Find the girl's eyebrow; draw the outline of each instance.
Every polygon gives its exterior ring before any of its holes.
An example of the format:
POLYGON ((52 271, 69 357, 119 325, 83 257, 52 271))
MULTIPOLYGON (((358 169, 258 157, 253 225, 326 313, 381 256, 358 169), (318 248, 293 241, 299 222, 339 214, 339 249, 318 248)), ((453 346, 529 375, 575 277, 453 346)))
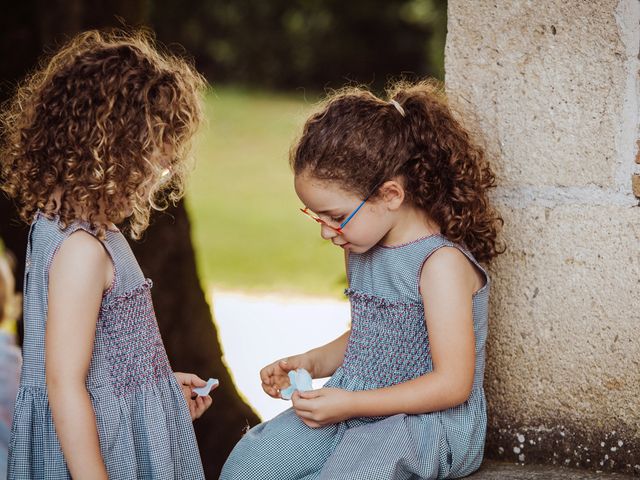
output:
POLYGON ((336 208, 332 208, 332 209, 316 211, 312 210, 313 211, 317 214, 330 215, 336 215, 340 214, 340 210, 336 208))

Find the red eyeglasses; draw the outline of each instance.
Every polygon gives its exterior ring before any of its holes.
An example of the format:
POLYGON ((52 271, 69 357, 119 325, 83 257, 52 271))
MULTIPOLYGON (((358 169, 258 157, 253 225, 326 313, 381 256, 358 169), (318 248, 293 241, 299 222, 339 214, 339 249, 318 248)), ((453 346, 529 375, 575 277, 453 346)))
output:
POLYGON ((325 220, 324 220, 317 215, 310 211, 308 207, 302 208, 300 209, 302 213, 306 214, 310 218, 319 223, 326 226, 334 231, 339 234, 343 234, 343 229, 348 223, 362 207, 368 199, 368 197, 363 200, 353 212, 341 223, 337 226, 333 225, 325 220))

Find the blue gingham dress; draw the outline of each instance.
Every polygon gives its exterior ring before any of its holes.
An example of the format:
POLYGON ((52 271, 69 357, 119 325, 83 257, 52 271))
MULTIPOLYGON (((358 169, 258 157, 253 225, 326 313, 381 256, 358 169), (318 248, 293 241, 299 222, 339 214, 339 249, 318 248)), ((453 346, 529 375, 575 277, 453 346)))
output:
POLYGON ((346 292, 351 302, 352 327, 343 363, 325 385, 352 391, 376 389, 404 382, 430 372, 433 368, 419 287, 419 280, 423 264, 433 252, 443 247, 457 248, 485 274, 486 284, 473 295, 473 316, 476 358, 473 388, 467 401, 450 409, 425 414, 353 419, 317 429, 309 428, 290 409, 250 430, 235 447, 222 470, 221 480, 294 480, 329 479, 333 480, 438 479, 462 477, 475 471, 482 461, 486 428, 486 407, 483 387, 489 287, 489 279, 485 271, 466 250, 438 234, 396 247, 375 246, 364 254, 349 254, 349 288, 346 292))
MULTIPOLYGON (((95 413, 101 452, 110 479, 203 479, 204 475, 189 411, 168 360, 159 332, 150 294, 151 281, 145 278, 124 236, 119 231, 108 231, 102 243, 113 261, 115 282, 104 294, 98 317, 93 352, 86 384, 95 413)), ((88 225, 76 222, 62 230, 58 221, 38 213, 31 227, 27 252, 25 277, 23 366, 13 419, 9 449, 8 479, 66 479, 70 477, 56 433, 49 406, 45 378, 45 358, 44 339, 47 314, 48 274, 54 255, 66 238, 79 229, 92 233, 88 225)), ((74 339, 69 337, 69 348, 73 348, 74 339)))

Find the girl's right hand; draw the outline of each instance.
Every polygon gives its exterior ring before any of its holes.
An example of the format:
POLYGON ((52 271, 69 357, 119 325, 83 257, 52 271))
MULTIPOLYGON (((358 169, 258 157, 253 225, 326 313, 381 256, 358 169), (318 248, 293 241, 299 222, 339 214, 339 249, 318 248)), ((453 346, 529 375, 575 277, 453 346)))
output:
POLYGON ((260 372, 260 376, 262 383, 262 387, 265 392, 273 398, 281 398, 280 391, 286 388, 291 384, 288 376, 288 372, 299 368, 303 368, 309 372, 313 378, 313 370, 310 360, 304 355, 297 355, 287 358, 278 360, 264 367, 260 372))

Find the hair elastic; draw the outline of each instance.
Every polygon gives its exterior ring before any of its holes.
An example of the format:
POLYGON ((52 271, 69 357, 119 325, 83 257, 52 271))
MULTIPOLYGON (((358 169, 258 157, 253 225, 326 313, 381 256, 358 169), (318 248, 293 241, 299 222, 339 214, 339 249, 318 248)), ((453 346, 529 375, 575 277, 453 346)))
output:
POLYGON ((391 99, 390 101, 389 99, 389 103, 393 105, 404 118, 406 116, 405 111, 401 105, 394 99, 391 99))

